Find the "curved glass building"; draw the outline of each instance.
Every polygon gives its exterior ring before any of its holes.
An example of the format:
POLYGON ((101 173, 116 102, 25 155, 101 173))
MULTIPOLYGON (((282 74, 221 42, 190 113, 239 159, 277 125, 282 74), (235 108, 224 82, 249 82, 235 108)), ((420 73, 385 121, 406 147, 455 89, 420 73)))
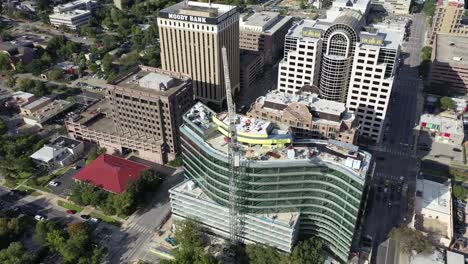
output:
MULTIPOLYGON (((315 236, 321 238, 330 252, 343 262, 347 260, 353 243, 358 238, 360 221, 363 212, 365 197, 371 162, 371 155, 361 151, 353 145, 332 140, 294 140, 291 135, 278 129, 271 123, 246 117, 238 117, 238 140, 241 144, 241 169, 238 196, 243 213, 250 215, 279 215, 293 211, 297 216, 291 238, 315 236)), ((184 117, 184 125, 180 127, 181 134, 182 152, 186 176, 198 185, 209 199, 219 205, 229 207, 229 165, 227 159, 227 121, 224 114, 218 115, 198 102, 184 117)), ((184 212, 173 210, 173 214, 183 216, 184 212)), ((248 232, 254 232, 250 228, 248 232)))

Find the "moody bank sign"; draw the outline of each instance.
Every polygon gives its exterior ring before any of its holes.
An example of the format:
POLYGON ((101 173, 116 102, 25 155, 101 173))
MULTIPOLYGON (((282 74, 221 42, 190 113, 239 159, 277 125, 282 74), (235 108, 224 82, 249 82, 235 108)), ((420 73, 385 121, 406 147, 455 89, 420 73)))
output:
POLYGON ((190 22, 206 24, 217 24, 217 22, 218 22, 216 18, 211 18, 195 16, 179 14, 169 13, 165 13, 161 12, 159 16, 162 18, 172 19, 177 20, 190 22))

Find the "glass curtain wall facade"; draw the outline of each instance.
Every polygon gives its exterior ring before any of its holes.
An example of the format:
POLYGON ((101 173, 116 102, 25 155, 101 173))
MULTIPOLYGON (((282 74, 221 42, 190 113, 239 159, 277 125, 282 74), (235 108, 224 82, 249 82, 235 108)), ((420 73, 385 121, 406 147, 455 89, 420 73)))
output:
MULTIPOLYGON (((343 262, 347 260, 352 243, 356 233, 356 227, 362 214, 361 210, 366 178, 338 164, 323 161, 319 162, 308 160, 291 160, 259 161, 245 161, 243 174, 239 193, 242 197, 242 210, 247 213, 289 212, 293 211, 300 212, 299 236, 305 238, 311 236, 320 237, 328 249, 343 262)), ((199 184, 207 195, 216 202, 224 206, 229 206, 229 165, 227 161, 227 155, 207 144, 204 140, 206 136, 199 133, 197 127, 188 122, 180 128, 181 136, 183 160, 186 175, 199 184)))

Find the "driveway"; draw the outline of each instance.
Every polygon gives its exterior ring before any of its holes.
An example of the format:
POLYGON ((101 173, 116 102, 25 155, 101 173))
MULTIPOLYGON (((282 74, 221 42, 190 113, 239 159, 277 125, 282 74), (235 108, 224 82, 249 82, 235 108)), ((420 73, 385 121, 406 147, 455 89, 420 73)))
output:
POLYGON ((62 175, 54 179, 54 181, 61 183, 56 187, 48 186, 48 188, 53 194, 58 195, 62 197, 66 197, 69 193, 69 189, 74 182, 73 176, 74 177, 84 166, 84 160, 79 160, 76 164, 78 165, 77 169, 71 168, 66 172, 62 175))

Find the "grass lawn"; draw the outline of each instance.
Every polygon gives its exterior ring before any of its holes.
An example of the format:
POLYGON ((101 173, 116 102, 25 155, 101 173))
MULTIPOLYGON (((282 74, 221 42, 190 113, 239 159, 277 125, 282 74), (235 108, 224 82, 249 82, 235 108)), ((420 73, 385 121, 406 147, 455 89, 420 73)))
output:
POLYGON ((41 195, 42 195, 42 194, 30 188, 23 186, 21 186, 17 189, 19 190, 35 197, 37 197, 41 195))
POLYGON ((9 188, 14 188, 19 184, 15 181, 11 181, 7 180, 6 182, 5 180, 4 186, 8 187, 9 188))
POLYGON ((106 215, 100 214, 92 211, 90 215, 95 218, 97 218, 109 224, 111 224, 119 227, 123 224, 120 221, 116 220, 113 218, 106 215))
POLYGON ((19 172, 18 178, 21 179, 25 179, 29 178, 32 174, 27 172, 21 172, 20 174, 19 172))
POLYGON ((58 200, 57 204, 62 207, 67 209, 76 211, 77 212, 81 212, 83 209, 84 208, 77 205, 63 201, 64 200, 58 200))

